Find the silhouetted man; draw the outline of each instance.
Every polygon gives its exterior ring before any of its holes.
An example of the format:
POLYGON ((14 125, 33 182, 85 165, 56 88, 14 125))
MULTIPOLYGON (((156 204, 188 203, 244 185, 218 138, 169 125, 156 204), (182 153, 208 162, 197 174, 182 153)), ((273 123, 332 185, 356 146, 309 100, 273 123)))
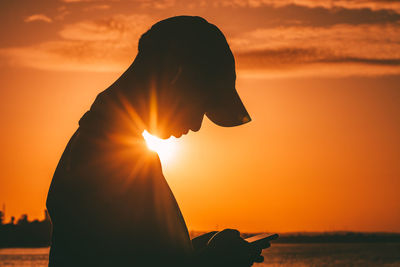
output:
POLYGON ((55 172, 48 195, 47 205, 53 224, 53 233, 49 266, 250 266, 255 261, 263 261, 260 252, 249 248, 248 243, 241 238, 238 231, 228 229, 217 233, 213 232, 190 240, 187 228, 177 203, 162 173, 160 162, 157 155, 148 151, 141 133, 146 130, 165 139, 172 135, 178 137, 190 130, 199 131, 204 115, 217 124, 223 126, 234 126, 249 122, 250 118, 235 89, 235 67, 234 58, 224 36, 218 28, 199 17, 179 16, 158 22, 140 38, 138 53, 133 63, 120 78, 107 89, 98 95, 90 110, 80 120, 78 129, 68 143, 55 172))

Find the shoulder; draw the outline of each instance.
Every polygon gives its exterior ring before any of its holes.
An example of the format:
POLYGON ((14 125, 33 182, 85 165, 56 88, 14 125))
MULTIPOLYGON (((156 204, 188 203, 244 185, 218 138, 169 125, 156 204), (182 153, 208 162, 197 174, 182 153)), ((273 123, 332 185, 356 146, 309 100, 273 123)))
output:
POLYGON ((161 163, 157 154, 149 150, 146 145, 145 141, 142 136, 135 134, 130 134, 112 133, 99 135, 95 133, 79 129, 73 141, 71 141, 71 165, 77 169, 86 169, 106 171, 108 173, 135 173, 139 174, 145 171, 161 171, 161 163))

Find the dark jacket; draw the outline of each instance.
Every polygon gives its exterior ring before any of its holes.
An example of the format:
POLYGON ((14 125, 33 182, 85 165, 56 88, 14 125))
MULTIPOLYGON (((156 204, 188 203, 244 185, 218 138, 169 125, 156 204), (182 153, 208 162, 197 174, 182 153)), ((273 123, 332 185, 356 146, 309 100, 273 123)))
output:
POLYGON ((192 246, 185 223, 177 203, 162 173, 161 165, 157 154, 148 150, 140 132, 137 131, 125 101, 118 95, 105 91, 97 97, 89 112, 84 115, 79 123, 79 127, 70 140, 58 164, 48 193, 47 206, 53 225, 53 232, 49 266, 185 266, 192 253, 192 246))

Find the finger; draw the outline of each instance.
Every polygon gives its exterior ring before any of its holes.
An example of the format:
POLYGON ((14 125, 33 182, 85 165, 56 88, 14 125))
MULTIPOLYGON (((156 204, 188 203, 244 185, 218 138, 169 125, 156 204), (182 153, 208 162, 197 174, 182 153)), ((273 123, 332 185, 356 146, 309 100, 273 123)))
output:
POLYGON ((254 262, 260 263, 264 261, 264 257, 262 255, 259 255, 255 258, 254 262))
POLYGON ((249 255, 252 261, 254 262, 258 262, 258 261, 260 258, 262 251, 261 249, 253 249, 251 250, 249 255))
POLYGON ((279 238, 279 234, 275 234, 273 235, 272 235, 270 240, 277 240, 275 239, 279 238))
POLYGON ((240 232, 238 230, 234 229, 231 229, 227 228, 229 229, 225 229, 221 232, 228 235, 236 236, 240 236, 240 232))
POLYGON ((262 249, 256 249, 254 253, 254 255, 259 256, 257 255, 261 255, 262 251, 262 249))
POLYGON ((239 266, 249 266, 249 267, 253 265, 254 263, 254 259, 251 257, 245 257, 241 262, 243 263, 239 266))
POLYGON ((260 255, 262 251, 262 250, 263 249, 252 246, 248 246, 248 253, 254 256, 260 255))
POLYGON ((263 249, 264 249, 268 248, 272 245, 267 241, 260 243, 260 247, 263 249))
POLYGON ((263 249, 266 249, 270 247, 271 245, 268 241, 267 243, 261 244, 255 244, 249 243, 249 246, 250 250, 256 251, 260 251, 261 252, 257 254, 260 254, 263 249))

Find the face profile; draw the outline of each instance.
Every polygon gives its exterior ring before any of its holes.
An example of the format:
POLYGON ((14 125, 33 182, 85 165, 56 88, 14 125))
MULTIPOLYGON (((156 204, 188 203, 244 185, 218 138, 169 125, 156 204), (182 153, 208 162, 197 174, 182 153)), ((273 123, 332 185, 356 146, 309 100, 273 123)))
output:
POLYGON ((224 36, 218 28, 200 17, 178 16, 161 21, 152 26, 150 30, 143 34, 139 42, 139 53, 135 60, 140 67, 146 70, 146 78, 151 86, 151 98, 156 99, 157 103, 157 126, 154 127, 154 122, 147 123, 152 126, 148 130, 162 138, 167 138, 172 135, 176 137, 186 134, 189 130, 197 132, 200 128, 204 115, 208 116, 214 122, 222 126, 236 126, 251 120, 237 93, 235 87, 236 78, 234 57, 224 36))
MULTIPOLYGON (((153 133, 157 135, 161 138, 167 138, 172 135, 178 138, 182 135, 186 134, 190 131, 197 132, 201 127, 202 121, 207 109, 209 98, 207 95, 201 92, 202 89, 199 85, 185 77, 186 72, 178 70, 177 76, 173 82, 171 83, 160 86, 155 93, 157 98, 157 124, 153 133)), ((149 130, 152 131, 151 127, 149 130)))

